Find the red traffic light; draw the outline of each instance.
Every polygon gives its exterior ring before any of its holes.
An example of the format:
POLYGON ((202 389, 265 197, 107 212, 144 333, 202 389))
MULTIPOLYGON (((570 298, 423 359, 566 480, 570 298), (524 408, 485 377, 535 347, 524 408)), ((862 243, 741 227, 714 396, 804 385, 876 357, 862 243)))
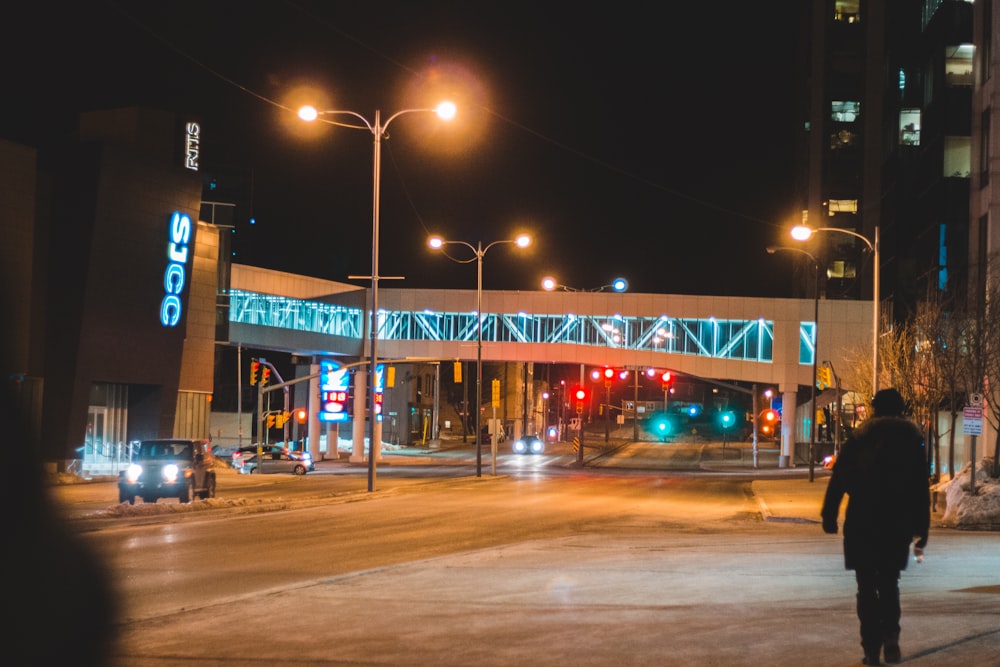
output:
POLYGON ((587 394, 585 389, 581 388, 577 388, 574 392, 574 396, 577 401, 582 401, 586 400, 587 394))
POLYGON ((669 384, 672 380, 672 375, 671 371, 664 371, 661 375, 661 382, 665 384, 669 384))

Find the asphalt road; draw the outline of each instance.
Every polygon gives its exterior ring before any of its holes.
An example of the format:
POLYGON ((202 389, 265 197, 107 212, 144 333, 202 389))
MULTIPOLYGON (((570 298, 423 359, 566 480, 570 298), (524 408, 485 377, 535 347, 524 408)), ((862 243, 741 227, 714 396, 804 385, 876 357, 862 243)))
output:
MULTIPOLYGON (((532 665, 848 665, 861 658, 853 609, 854 578, 842 568, 839 537, 823 535, 816 520, 825 478, 810 482, 803 469, 748 468, 746 456, 708 446, 669 450, 641 447, 580 470, 568 453, 542 458, 501 458, 497 475, 473 476, 467 449, 388 455, 380 468, 377 492, 368 493, 365 468, 339 462, 320 463, 321 474, 278 478, 220 478, 220 505, 175 512, 163 501, 156 514, 101 514, 69 522, 110 567, 122 605, 115 665, 339 665, 343 664, 532 665), (656 454, 669 454, 670 464, 659 470, 645 467, 656 454), (250 492, 263 494, 260 501, 235 502, 250 492), (433 467, 449 472, 445 476, 417 474, 433 467)), ((993 665, 999 646, 1000 534, 970 534, 934 528, 926 562, 904 572, 904 659, 910 665, 993 665)), ((62 507, 72 507, 71 493, 62 488, 62 507)))

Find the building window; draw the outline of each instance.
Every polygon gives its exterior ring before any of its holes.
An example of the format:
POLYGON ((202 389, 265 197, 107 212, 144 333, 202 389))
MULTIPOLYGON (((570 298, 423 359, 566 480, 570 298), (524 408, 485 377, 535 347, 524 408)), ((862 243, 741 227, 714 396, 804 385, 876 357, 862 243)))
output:
POLYGON ((828 213, 831 217, 837 213, 848 213, 857 214, 857 199, 830 199, 828 206, 828 213))
POLYGON ((843 260, 834 260, 829 263, 827 267, 827 279, 852 279, 856 278, 856 270, 855 265, 851 262, 843 260))
POLYGON ((980 175, 980 186, 984 188, 989 182, 990 155, 991 117, 991 110, 988 108, 982 112, 981 119, 979 159, 980 175))
POLYGON ((945 136, 944 141, 944 156, 943 177, 949 177, 968 178, 970 174, 971 152, 971 138, 964 136, 945 136))
POLYGON ((835 7, 834 20, 838 22, 851 23, 856 23, 860 22, 860 0, 835 0, 835 7))
POLYGON ((858 133, 843 129, 833 132, 830 136, 830 149, 836 151, 852 147, 857 145, 859 136, 858 133))
POLYGON ((971 87, 973 83, 973 60, 975 47, 971 44, 964 44, 945 47, 945 65, 946 85, 950 87, 971 87))
POLYGON ((899 119, 899 141, 900 145, 911 146, 920 146, 921 110, 917 108, 905 108, 900 110, 899 119))
POLYGON ((856 122, 860 113, 860 102, 854 101, 831 101, 831 118, 834 122, 851 123, 856 122))

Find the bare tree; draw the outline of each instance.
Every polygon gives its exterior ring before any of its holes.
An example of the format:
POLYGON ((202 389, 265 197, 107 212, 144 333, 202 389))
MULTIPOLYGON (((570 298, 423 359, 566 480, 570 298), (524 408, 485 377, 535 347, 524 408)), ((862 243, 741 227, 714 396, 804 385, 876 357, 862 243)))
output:
MULTIPOLYGON (((979 304, 980 316, 976 322, 976 333, 975 337, 979 355, 978 359, 984 397, 985 415, 994 431, 994 449, 990 474, 995 478, 1000 476, 1000 255, 993 255, 990 262, 989 278, 979 304)), ((973 466, 976 463, 973 450, 973 466)))
POLYGON ((939 303, 936 331, 936 340, 932 343, 942 396, 942 403, 949 412, 949 452, 948 469, 953 476, 955 472, 955 444, 957 432, 957 419, 965 397, 968 385, 968 380, 972 375, 967 342, 972 334, 970 316, 965 301, 952 300, 948 307, 939 303))

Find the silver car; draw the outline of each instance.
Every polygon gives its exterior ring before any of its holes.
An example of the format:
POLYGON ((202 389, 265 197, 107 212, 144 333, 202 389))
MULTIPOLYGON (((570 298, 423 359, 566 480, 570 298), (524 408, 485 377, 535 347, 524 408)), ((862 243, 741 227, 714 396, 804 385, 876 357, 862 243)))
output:
POLYGON ((241 459, 241 465, 236 469, 242 474, 248 474, 291 473, 297 475, 303 475, 315 468, 309 452, 293 451, 280 451, 278 452, 265 452, 262 457, 262 463, 258 464, 258 458, 257 454, 245 456, 241 459))

